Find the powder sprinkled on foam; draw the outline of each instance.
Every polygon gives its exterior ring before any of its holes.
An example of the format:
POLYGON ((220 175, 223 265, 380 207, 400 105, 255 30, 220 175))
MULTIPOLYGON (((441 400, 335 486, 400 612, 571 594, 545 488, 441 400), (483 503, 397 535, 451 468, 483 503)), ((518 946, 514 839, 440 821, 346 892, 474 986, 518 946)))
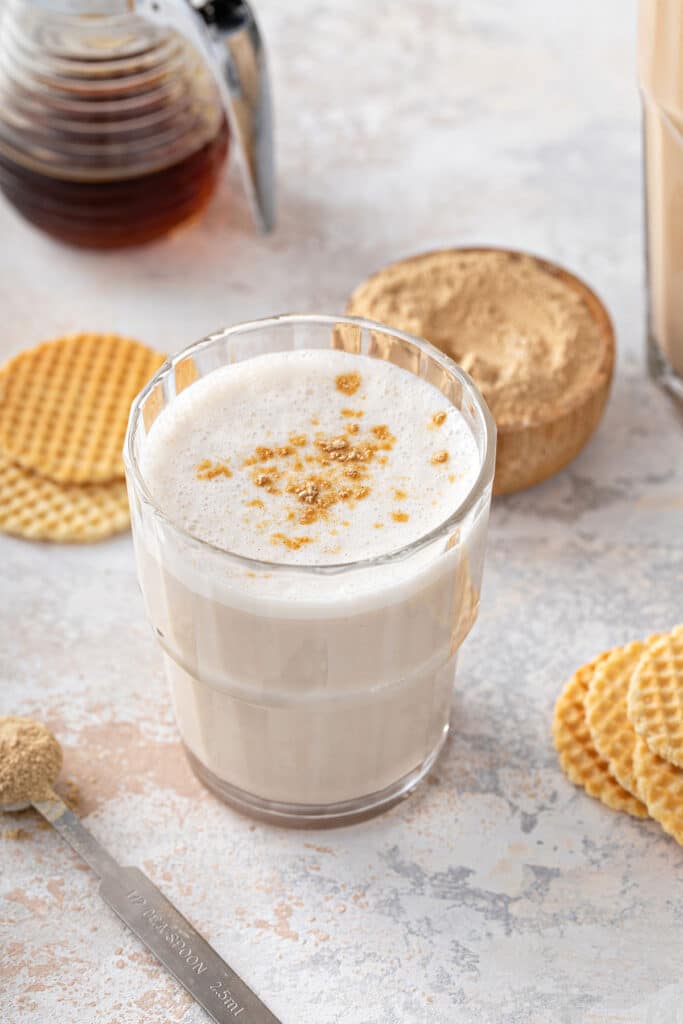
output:
POLYGON ((404 547, 445 520, 475 481, 479 460, 476 442, 464 417, 436 387, 405 370, 381 360, 334 351, 301 350, 263 356, 220 368, 186 389, 156 420, 143 448, 142 469, 153 493, 166 512, 190 531, 218 547, 264 560, 317 564, 371 557, 404 547), (450 464, 460 472, 457 482, 434 469, 431 459, 447 448, 450 464), (352 387, 356 392, 350 408, 347 395, 352 387), (438 431, 434 429, 435 415, 442 422, 438 431), (393 518, 392 510, 406 515, 393 518), (219 470, 229 466, 230 475, 219 470))
POLYGON ((348 395, 353 395, 361 387, 361 378, 359 374, 352 372, 353 373, 342 374, 338 375, 335 382, 338 391, 348 395))

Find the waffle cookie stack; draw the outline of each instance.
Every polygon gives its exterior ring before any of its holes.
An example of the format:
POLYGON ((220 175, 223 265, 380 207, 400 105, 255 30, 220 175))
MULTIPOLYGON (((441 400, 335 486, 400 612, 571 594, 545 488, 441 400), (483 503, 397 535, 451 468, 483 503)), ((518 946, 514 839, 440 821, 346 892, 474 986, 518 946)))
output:
POLYGON ((69 542, 95 541, 126 529, 130 523, 121 453, 131 401, 164 360, 162 355, 134 341, 111 334, 87 333, 60 338, 19 353, 0 369, 0 530, 29 539, 69 542))
POLYGON ((553 735, 561 765, 570 780, 613 809, 623 810, 637 817, 652 817, 683 846, 683 628, 683 624, 664 634, 654 636, 644 642, 637 641, 605 653, 578 670, 566 685, 557 702, 553 722, 553 735))

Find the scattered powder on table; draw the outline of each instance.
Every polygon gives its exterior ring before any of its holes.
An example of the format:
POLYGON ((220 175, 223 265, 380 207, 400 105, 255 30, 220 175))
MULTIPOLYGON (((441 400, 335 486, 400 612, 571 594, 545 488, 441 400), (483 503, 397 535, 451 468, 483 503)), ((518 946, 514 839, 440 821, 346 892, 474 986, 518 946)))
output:
POLYGON ((20 804, 50 798, 51 787, 58 776, 62 765, 62 750, 56 739, 45 726, 32 720, 13 716, 0 717, 0 805, 20 804))
MULTIPOLYGON (((64 802, 70 810, 75 811, 79 809, 81 801, 81 791, 79 786, 70 779, 63 786, 63 790, 62 797, 64 802)), ((61 783, 60 785, 60 792, 62 792, 61 783)))
POLYGON ((15 841, 21 841, 28 838, 29 834, 27 831, 21 828, 13 828, 9 829, 5 829, 2 834, 4 839, 15 841))
POLYGON ((582 297, 559 276, 530 255, 494 251, 445 251, 429 253, 390 265, 360 285, 352 295, 347 312, 367 317, 427 339, 471 374, 484 396, 500 428, 556 417, 559 406, 572 405, 572 399, 581 394, 593 378, 603 353, 600 328, 582 297))

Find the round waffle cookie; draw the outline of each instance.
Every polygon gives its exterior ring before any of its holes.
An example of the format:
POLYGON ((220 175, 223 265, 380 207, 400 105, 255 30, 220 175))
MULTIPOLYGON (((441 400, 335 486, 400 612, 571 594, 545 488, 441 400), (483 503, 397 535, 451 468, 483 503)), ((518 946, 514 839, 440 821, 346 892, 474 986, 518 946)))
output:
POLYGON ((647 646, 631 680, 628 696, 628 715, 636 732, 642 737, 652 751, 678 767, 683 767, 683 625, 679 625, 670 632, 653 639, 647 646))
POLYGON ((13 464, 0 456, 0 530, 29 539, 68 542, 84 542, 100 540, 128 528, 130 520, 125 481, 117 480, 103 484, 77 485, 58 484, 13 464))
POLYGON ((64 337, 21 352, 9 361, 0 373, 0 450, 8 460, 60 483, 78 484, 104 482, 124 475, 121 454, 131 401, 164 360, 163 356, 135 341, 112 334, 87 333, 64 337))
POLYGON ((635 641, 623 647, 615 649, 595 668, 586 696, 586 719, 596 749, 601 757, 607 761, 612 774, 622 786, 635 796, 639 796, 633 762, 633 757, 637 736, 627 716, 627 696, 632 675, 646 648, 646 643, 635 641))
POLYGON ((584 788, 589 795, 599 800, 612 809, 622 810, 638 818, 647 817, 647 810, 644 804, 619 784, 610 771, 607 761, 600 756, 593 743, 586 719, 585 701, 588 690, 595 672, 609 657, 611 652, 606 652, 578 670, 566 684, 556 704, 553 722, 553 736, 561 766, 570 781, 584 788))
POLYGON ((683 845, 683 771, 660 757, 650 749, 645 741, 638 735, 634 752, 634 765, 639 789, 646 803, 650 816, 660 824, 665 831, 674 837, 679 844, 683 845))

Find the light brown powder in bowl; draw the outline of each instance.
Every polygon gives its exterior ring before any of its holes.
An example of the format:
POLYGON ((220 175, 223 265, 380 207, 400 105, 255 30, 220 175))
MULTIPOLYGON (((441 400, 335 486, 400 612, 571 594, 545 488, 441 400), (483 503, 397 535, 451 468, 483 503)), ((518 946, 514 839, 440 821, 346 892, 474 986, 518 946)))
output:
POLYGON ((62 753, 60 745, 52 734, 44 725, 26 718, 9 716, 0 718, 0 806, 29 803, 35 800, 48 799, 51 794, 51 787, 57 778, 62 767, 62 753))
POLYGON ((601 328, 582 296, 548 265, 526 254, 491 250, 448 250, 424 254, 386 267, 359 286, 350 298, 347 312, 381 322, 429 340, 470 373, 481 390, 501 430, 546 422, 581 401, 594 382, 604 355, 601 328))

